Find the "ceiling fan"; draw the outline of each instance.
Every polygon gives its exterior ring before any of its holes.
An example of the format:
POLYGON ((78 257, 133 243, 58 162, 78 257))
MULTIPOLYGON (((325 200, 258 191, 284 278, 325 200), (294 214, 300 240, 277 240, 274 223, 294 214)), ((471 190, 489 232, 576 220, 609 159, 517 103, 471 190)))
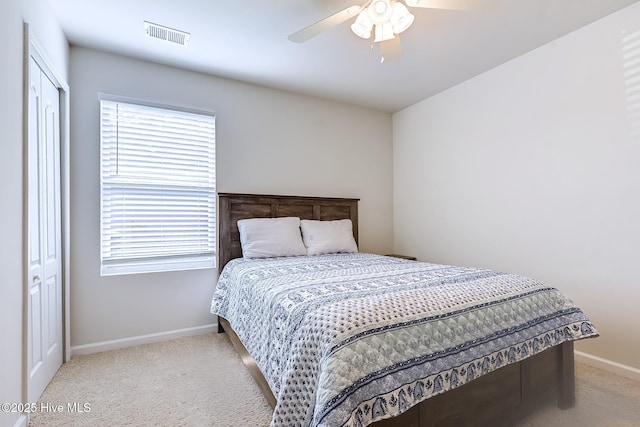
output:
POLYGON ((401 54, 401 48, 399 34, 403 32, 410 27, 414 20, 414 16, 407 7, 412 8, 446 9, 451 10, 474 10, 490 8, 500 0, 369 0, 362 5, 353 5, 296 32, 287 37, 293 42, 302 43, 333 27, 338 25, 352 18, 356 18, 351 27, 352 31, 358 36, 365 39, 370 39, 373 31, 374 38, 372 43, 379 43, 381 51, 381 63, 398 58, 401 54))

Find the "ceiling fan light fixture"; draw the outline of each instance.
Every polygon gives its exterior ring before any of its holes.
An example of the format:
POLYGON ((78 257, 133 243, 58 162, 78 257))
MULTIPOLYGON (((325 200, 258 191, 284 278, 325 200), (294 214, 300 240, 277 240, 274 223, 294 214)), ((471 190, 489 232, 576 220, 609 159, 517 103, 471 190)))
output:
POLYGON ((355 22, 351 26, 352 31, 358 36, 365 39, 370 39, 373 25, 368 15, 367 10, 363 10, 358 16, 355 22))
POLYGON ((411 26, 415 18, 414 15, 409 12, 405 5, 399 2, 393 3, 393 13, 390 20, 394 33, 399 34, 403 32, 411 26))
POLYGON ((374 42, 380 42, 393 39, 395 38, 394 32, 391 23, 384 23, 386 24, 375 25, 375 35, 374 42))
POLYGON ((380 25, 387 23, 392 16, 393 10, 390 0, 374 0, 367 9, 368 14, 370 19, 373 24, 380 25))
POLYGON ((361 38, 370 39, 373 31, 374 38, 371 48, 376 42, 380 47, 383 61, 388 61, 398 58, 401 53, 400 39, 399 34, 407 30, 413 23, 415 18, 408 8, 449 9, 454 10, 471 10, 495 5, 499 0, 367 0, 359 5, 352 5, 288 36, 289 40, 297 43, 301 43, 319 34, 328 29, 355 18, 350 27, 354 34, 361 38))

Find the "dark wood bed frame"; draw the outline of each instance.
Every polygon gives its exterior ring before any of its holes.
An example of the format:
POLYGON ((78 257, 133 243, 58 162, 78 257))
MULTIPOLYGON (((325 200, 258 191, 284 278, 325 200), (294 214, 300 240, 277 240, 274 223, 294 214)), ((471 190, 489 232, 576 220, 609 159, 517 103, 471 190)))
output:
MULTIPOLYGON (((493 426, 509 426, 542 406, 555 402, 562 409, 572 407, 575 403, 574 361, 573 342, 567 342, 521 361, 501 368, 457 388, 425 400, 400 416, 377 422, 371 425, 377 427, 493 426)), ((246 218, 295 216, 305 219, 329 220, 349 218, 353 221, 354 236, 358 242, 358 199, 314 197, 281 196, 221 193, 218 196, 218 271, 220 272, 229 260, 242 256, 237 221, 246 218)), ((239 339, 226 319, 218 318, 219 332, 227 332, 231 342, 254 378, 271 406, 275 408, 276 400, 266 380, 253 359, 239 339)))

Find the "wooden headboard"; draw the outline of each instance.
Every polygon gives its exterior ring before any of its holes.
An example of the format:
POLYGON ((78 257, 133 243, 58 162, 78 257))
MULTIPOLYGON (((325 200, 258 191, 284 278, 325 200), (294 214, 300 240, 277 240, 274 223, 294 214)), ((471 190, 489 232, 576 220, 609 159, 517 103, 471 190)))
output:
POLYGON ((237 226, 237 221, 241 219, 292 216, 304 219, 325 220, 352 219, 354 237, 358 243, 358 199, 294 196, 263 195, 247 194, 219 193, 218 198, 218 272, 220 273, 228 261, 242 256, 239 232, 237 226))

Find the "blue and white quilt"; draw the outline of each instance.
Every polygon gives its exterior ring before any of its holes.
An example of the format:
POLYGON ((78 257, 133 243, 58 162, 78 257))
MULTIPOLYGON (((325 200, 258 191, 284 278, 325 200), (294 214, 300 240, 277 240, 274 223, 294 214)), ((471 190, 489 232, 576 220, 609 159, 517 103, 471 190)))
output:
POLYGON ((525 277, 486 270, 424 263, 370 254, 355 253, 263 259, 234 259, 227 264, 220 276, 211 306, 211 312, 227 319, 265 376, 277 400, 271 426, 365 426, 379 420, 398 415, 423 400, 461 385, 482 375, 566 341, 598 336, 598 332, 579 308, 557 290, 525 277))

